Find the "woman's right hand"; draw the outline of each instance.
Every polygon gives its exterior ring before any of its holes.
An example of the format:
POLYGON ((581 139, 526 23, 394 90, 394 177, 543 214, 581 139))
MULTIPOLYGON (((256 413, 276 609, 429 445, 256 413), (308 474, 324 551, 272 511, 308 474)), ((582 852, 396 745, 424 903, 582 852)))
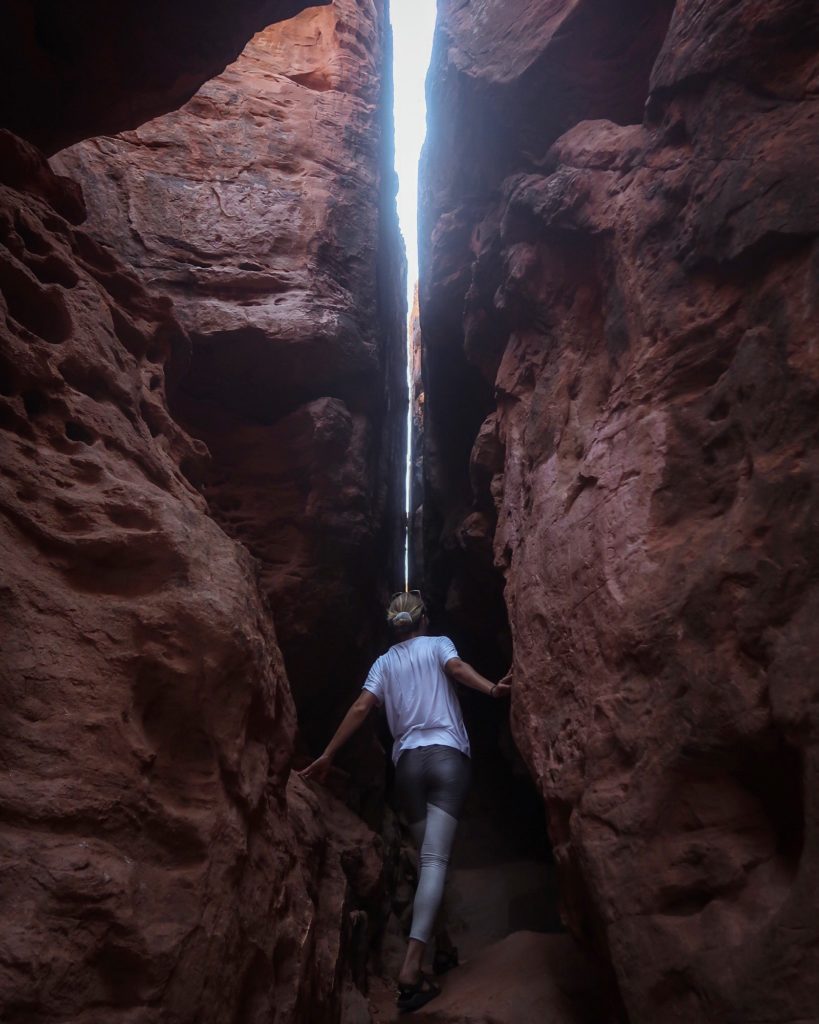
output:
POLYGON ((314 780, 321 783, 325 782, 332 766, 332 759, 326 754, 322 754, 306 768, 298 773, 299 777, 305 780, 314 780))

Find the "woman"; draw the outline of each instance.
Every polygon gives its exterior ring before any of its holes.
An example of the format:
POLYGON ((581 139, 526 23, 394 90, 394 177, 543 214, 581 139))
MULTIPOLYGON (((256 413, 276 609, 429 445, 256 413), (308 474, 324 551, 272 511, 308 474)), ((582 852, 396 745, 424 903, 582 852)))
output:
POLYGON ((396 790, 420 853, 420 872, 413 908, 412 926, 406 955, 399 977, 398 1008, 404 1011, 417 1010, 441 991, 421 969, 422 958, 441 902, 452 843, 470 779, 470 748, 459 704, 451 679, 495 698, 505 698, 510 694, 509 675, 494 685, 459 658, 451 639, 426 636, 428 621, 419 591, 395 595, 386 614, 396 640, 388 652, 373 663, 360 695, 342 721, 322 755, 303 771, 302 778, 324 780, 339 749, 358 729, 374 706, 384 706, 394 741, 392 757, 396 767, 396 790))

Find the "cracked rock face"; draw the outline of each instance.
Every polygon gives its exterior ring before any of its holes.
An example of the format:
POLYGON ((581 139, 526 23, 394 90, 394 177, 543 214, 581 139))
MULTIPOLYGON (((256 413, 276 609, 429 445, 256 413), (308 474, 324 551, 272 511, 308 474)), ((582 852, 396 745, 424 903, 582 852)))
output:
POLYGON ((0 348, 0 514, 2 693, 0 880, 3 962, 0 985, 2 1019, 28 1021, 194 1022, 330 1020, 364 1000, 353 983, 359 912, 379 898, 381 848, 363 824, 328 795, 316 796, 295 780, 284 795, 295 730, 294 708, 269 613, 258 589, 254 561, 207 513, 205 501, 186 479, 205 455, 168 414, 165 385, 185 359, 188 340, 165 298, 148 295, 135 276, 77 225, 85 215, 76 185, 54 176, 36 149, 0 132, 0 306, 4 322, 0 348))
POLYGON ((260 562, 262 585, 271 598, 279 638, 308 737, 315 746, 324 740, 331 720, 367 667, 380 610, 373 602, 389 556, 392 484, 401 478, 389 445, 400 451, 401 416, 384 383, 403 347, 403 260, 395 226, 387 93, 382 72, 389 31, 384 6, 339 0, 259 33, 236 62, 181 109, 120 136, 91 140, 58 154, 53 165, 81 182, 88 201, 90 231, 129 263, 152 292, 169 296, 193 343, 191 365, 176 396, 175 410, 192 433, 206 441, 214 460, 202 483, 214 515, 260 562))
MULTIPOLYGON (((564 917, 610 957, 632 1022, 812 1020, 818 1002, 816 893, 817 696, 812 666, 819 641, 817 439, 819 368, 816 352, 819 208, 813 183, 819 167, 816 94, 819 23, 812 3, 678 3, 669 22, 623 17, 602 79, 591 64, 582 84, 563 57, 568 40, 589 54, 605 15, 587 5, 554 5, 549 22, 538 5, 521 2, 473 20, 469 9, 444 4, 431 83, 433 108, 455 111, 464 130, 428 142, 425 184, 426 237, 421 298, 430 461, 425 500, 428 545, 449 544, 468 567, 486 557, 474 540, 476 513, 487 523, 505 593, 515 652, 514 726, 519 745, 542 789, 563 881, 564 917), (513 104, 520 95, 522 145, 486 146, 487 159, 476 158, 468 129, 489 105, 513 104), (547 60, 555 90, 547 114, 531 110, 528 82, 547 60), (520 41, 492 35, 504 17, 530 29, 520 41), (468 201, 447 183, 466 165, 473 181, 468 201), (446 396, 458 384, 466 398, 458 413, 447 409, 446 396), (617 96, 635 95, 639 85, 647 105, 614 107, 617 96), (491 65, 476 63, 483 50, 496 54, 491 65)), ((438 560, 436 587, 458 587, 458 578, 438 560)))

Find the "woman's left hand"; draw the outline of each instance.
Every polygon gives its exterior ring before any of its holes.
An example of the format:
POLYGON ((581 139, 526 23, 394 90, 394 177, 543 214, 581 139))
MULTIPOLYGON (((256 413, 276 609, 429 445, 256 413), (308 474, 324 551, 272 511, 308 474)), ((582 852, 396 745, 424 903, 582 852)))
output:
POLYGON ((302 771, 298 773, 301 778, 307 780, 313 779, 321 783, 325 782, 332 766, 332 759, 325 754, 322 754, 306 768, 302 771))

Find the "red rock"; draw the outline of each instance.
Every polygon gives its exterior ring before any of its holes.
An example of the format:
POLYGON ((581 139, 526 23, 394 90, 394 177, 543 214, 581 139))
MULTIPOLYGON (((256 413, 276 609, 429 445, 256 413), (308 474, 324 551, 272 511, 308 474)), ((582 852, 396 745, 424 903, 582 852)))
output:
POLYGON ((176 400, 175 411, 213 453, 213 467, 202 483, 218 521, 260 560, 263 583, 271 598, 283 651, 311 745, 321 744, 368 667, 383 614, 378 598, 396 557, 404 422, 399 397, 404 323, 403 259, 395 227, 393 175, 389 161, 388 92, 382 72, 388 28, 384 6, 338 1, 261 32, 224 74, 208 83, 186 107, 119 137, 88 141, 58 155, 53 165, 83 183, 91 228, 97 238, 113 246, 153 292, 168 295, 193 340, 192 364, 176 400))
MULTIPOLYGON (((280 1020, 339 1020, 341 1024, 356 1024, 369 1018, 361 1016, 366 1010, 367 974, 371 943, 384 909, 385 891, 382 841, 353 813, 322 786, 309 786, 293 775, 288 790, 289 811, 298 844, 299 880, 306 883, 310 902, 310 916, 304 919, 302 975, 297 1002, 283 1005, 277 986, 275 1007, 280 1020)), ((287 984, 280 986, 286 998, 287 984)))
POLYGON ((292 17, 308 5, 302 0, 239 0, 227 6, 215 0, 169 0, 146 11, 145 5, 128 0, 115 6, 103 0, 85 0, 44 5, 33 0, 7 0, 0 14, 0 126, 23 136, 50 153, 89 136, 122 131, 183 104, 206 81, 234 60, 252 34, 271 23, 292 17))
MULTIPOLYGON (((515 656, 514 729, 547 804, 568 924, 609 956, 632 1024, 814 1020, 818 1004, 816 818, 810 795, 817 787, 814 658, 819 642, 816 425, 819 373, 815 342, 818 142, 815 103, 817 16, 814 4, 774 3, 677 4, 665 41, 627 18, 607 53, 611 79, 590 63, 605 15, 566 5, 553 18, 585 16, 570 44, 586 56, 586 82, 558 57, 569 36, 535 27, 533 4, 506 5, 502 17, 525 28, 525 38, 492 36, 495 15, 445 5, 430 94, 455 130, 433 134, 426 158, 427 240, 421 294, 428 442, 434 449, 425 498, 428 545, 474 536, 474 512, 496 509, 495 560, 503 575, 515 656), (482 111, 520 103, 523 147, 477 140, 472 130, 482 111), (557 99, 533 114, 529 75, 548 59, 557 99), (600 83, 616 98, 645 88, 646 118, 613 114, 600 83), (624 58, 635 48, 648 57, 658 55, 651 77, 624 58), (458 178, 467 167, 472 187, 466 202, 458 178), (463 399, 457 410, 447 400, 456 389, 463 399)), ((428 560, 434 589, 457 594, 483 555, 466 544, 456 561, 428 560)))
POLYGON ((216 524, 185 473, 205 457, 202 445, 189 439, 167 411, 165 372, 186 358, 188 339, 165 298, 148 294, 132 272, 58 211, 74 210, 76 198, 31 147, 0 132, 0 284, 3 327, 0 333, 0 565, 2 721, 0 795, 0 1017, 17 1022, 210 1022, 337 1018, 341 1006, 361 1006, 355 983, 364 984, 351 937, 368 927, 362 913, 379 898, 380 852, 374 836, 329 794, 310 795, 296 779, 285 796, 295 728, 294 708, 267 607, 259 592, 252 558, 216 524), (36 185, 30 194, 18 186, 29 173, 36 185))
MULTIPOLYGON (((53 174, 37 151, 1 131, 0 282, 7 322, 0 352, 2 454, 3 664, 5 714, 1 757, 15 768, 0 786, 1 1018, 18 1021, 224 1022, 365 1021, 368 959, 386 911, 381 841, 337 799, 287 776, 295 735, 295 710, 264 591, 269 589, 290 665, 312 714, 303 732, 317 746, 334 723, 334 711, 371 651, 372 614, 389 555, 384 466, 394 433, 383 442, 392 344, 402 328, 402 261, 396 238, 382 61, 388 33, 384 9, 344 3, 261 33, 238 64, 200 92, 186 110, 119 138, 103 138, 59 159, 86 187, 90 220, 77 184, 53 174), (183 432, 180 418, 206 438, 212 452, 183 432)), ((197 29, 144 62, 145 40, 120 10, 130 49, 124 60, 91 11, 70 33, 88 33, 74 52, 59 111, 41 109, 55 79, 14 111, 21 127, 51 148, 90 132, 125 127, 178 102, 238 49, 243 31, 272 4, 232 11, 233 25, 219 34, 217 13, 201 10, 197 29), (107 57, 87 66, 88 46, 107 57)), ((369 787, 381 794, 383 767, 372 750, 359 759, 369 787)), ((185 15, 177 3, 151 28, 151 47, 185 15)))

